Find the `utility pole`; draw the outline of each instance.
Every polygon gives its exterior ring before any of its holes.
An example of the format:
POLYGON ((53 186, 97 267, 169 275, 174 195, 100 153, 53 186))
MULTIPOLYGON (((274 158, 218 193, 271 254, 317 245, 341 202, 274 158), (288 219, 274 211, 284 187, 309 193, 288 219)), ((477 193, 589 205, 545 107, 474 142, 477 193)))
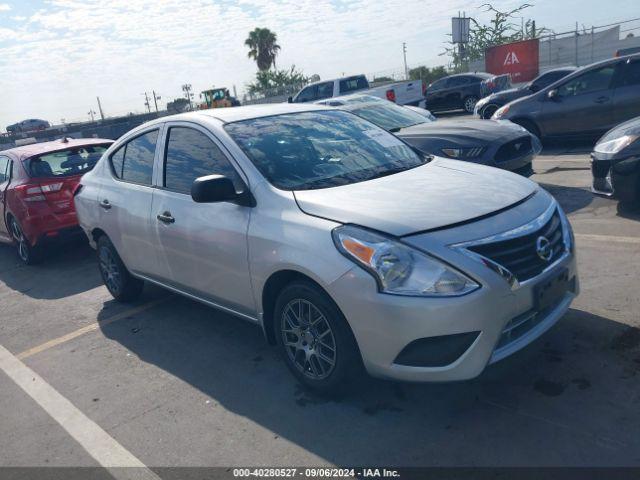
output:
POLYGON ((92 122, 94 121, 94 116, 96 112, 91 109, 90 109, 88 113, 88 116, 89 114, 92 122))
POLYGON ((575 61, 576 67, 579 67, 579 54, 578 50, 579 42, 578 22, 576 22, 575 37, 575 61))
POLYGON ((156 112, 158 112, 158 107, 157 100, 161 99, 161 98, 158 94, 157 96, 155 90, 152 91, 153 95, 153 96, 155 107, 156 112))
POLYGON ((143 104, 147 107, 148 113, 151 113, 150 105, 148 95, 146 91, 144 92, 145 100, 145 104, 143 104))
POLYGON ((104 120, 104 114, 102 109, 100 99, 98 95, 97 99, 98 107, 99 107, 99 111, 101 119, 102 120, 104 120))
POLYGON ((182 84, 182 89, 189 103, 190 111, 192 108, 192 99, 193 95, 191 92, 192 88, 192 84, 184 84, 183 86, 182 84))
POLYGON ((409 78, 409 74, 407 64, 406 53, 407 51, 406 44, 404 41, 402 45, 403 47, 404 66, 405 72, 405 80, 408 80, 409 78))

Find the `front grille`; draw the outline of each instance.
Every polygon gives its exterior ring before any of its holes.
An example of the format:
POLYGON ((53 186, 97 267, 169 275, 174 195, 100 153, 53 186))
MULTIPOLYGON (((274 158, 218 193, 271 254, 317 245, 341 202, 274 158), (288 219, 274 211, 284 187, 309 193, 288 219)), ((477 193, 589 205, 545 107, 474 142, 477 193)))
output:
POLYGON ((508 142, 501 146, 497 151, 495 155, 495 161, 499 163, 522 157, 531 153, 532 151, 532 144, 530 136, 524 136, 508 142))
POLYGON ((603 178, 607 176, 611 167, 611 162, 607 160, 605 161, 597 160, 593 160, 592 165, 592 173, 594 177, 603 178))
POLYGON ((468 249, 490 260, 507 269, 521 282, 528 280, 538 275, 562 256, 565 249, 561 220, 557 209, 548 221, 539 229, 532 233, 518 237, 491 243, 469 246, 468 249), (538 255, 537 242, 540 237, 544 237, 549 241, 552 252, 550 259, 546 261, 538 255))

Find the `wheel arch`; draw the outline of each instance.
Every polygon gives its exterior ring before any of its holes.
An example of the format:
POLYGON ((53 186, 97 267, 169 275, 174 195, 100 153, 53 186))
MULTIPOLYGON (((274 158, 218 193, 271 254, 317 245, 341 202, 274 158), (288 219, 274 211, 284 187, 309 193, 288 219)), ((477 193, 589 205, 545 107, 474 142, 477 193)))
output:
POLYGON ((539 140, 542 140, 542 132, 539 125, 536 121, 529 117, 525 116, 518 116, 510 119, 509 120, 513 123, 517 124, 525 128, 525 123, 530 125, 536 130, 533 132, 529 132, 537 136, 539 140))

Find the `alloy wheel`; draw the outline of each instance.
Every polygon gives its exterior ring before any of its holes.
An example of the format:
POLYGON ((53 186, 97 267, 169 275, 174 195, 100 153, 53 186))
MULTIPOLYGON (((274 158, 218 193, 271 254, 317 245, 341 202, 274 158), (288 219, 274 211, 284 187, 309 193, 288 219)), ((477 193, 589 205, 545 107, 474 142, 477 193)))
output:
POLYGON ((112 293, 116 293, 120 291, 122 284, 122 280, 119 267, 113 255, 108 249, 104 247, 100 249, 99 258, 99 265, 105 284, 112 293))
POLYGON ((468 113, 473 113, 477 100, 475 97, 468 97, 465 101, 464 105, 465 109, 468 113))
POLYGON ((320 380, 327 378, 334 370, 336 363, 336 344, 333 332, 327 319, 315 305, 307 300, 301 299, 294 299, 287 304, 283 310, 281 321, 282 340, 286 351, 289 358, 298 370, 311 379, 320 380))
POLYGON ((11 223, 12 234, 14 238, 18 245, 18 254, 21 260, 28 263, 29 257, 29 248, 26 237, 24 235, 20 227, 14 219, 11 223))

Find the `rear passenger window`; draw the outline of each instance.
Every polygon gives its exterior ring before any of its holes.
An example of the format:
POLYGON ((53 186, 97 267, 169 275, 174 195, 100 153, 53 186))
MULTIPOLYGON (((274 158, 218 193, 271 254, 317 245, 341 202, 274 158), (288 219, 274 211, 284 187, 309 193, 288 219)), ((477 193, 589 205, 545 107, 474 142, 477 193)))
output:
POLYGON ((216 144, 203 133, 190 128, 180 127, 172 127, 169 131, 169 137, 166 152, 164 179, 164 186, 168 189, 179 193, 190 194, 193 181, 200 177, 214 174, 223 175, 232 180, 237 188, 241 182, 237 173, 224 154, 216 144))
POLYGON ((115 175, 122 180, 145 185, 151 185, 155 150, 158 135, 158 131, 156 130, 139 136, 128 142, 111 156, 111 161, 115 175))
POLYGON ((563 85, 559 89, 559 96, 568 97, 581 95, 608 89, 610 86, 615 70, 615 66, 607 66, 596 70, 589 71, 571 80, 563 85))
POLYGON ((368 82, 364 76, 352 78, 339 81, 339 90, 341 94, 359 90, 368 89, 369 87, 368 82))
POLYGON ((316 96, 318 100, 322 99, 331 98, 333 95, 333 82, 326 82, 328 83, 323 83, 318 85, 318 89, 317 94, 316 96))

